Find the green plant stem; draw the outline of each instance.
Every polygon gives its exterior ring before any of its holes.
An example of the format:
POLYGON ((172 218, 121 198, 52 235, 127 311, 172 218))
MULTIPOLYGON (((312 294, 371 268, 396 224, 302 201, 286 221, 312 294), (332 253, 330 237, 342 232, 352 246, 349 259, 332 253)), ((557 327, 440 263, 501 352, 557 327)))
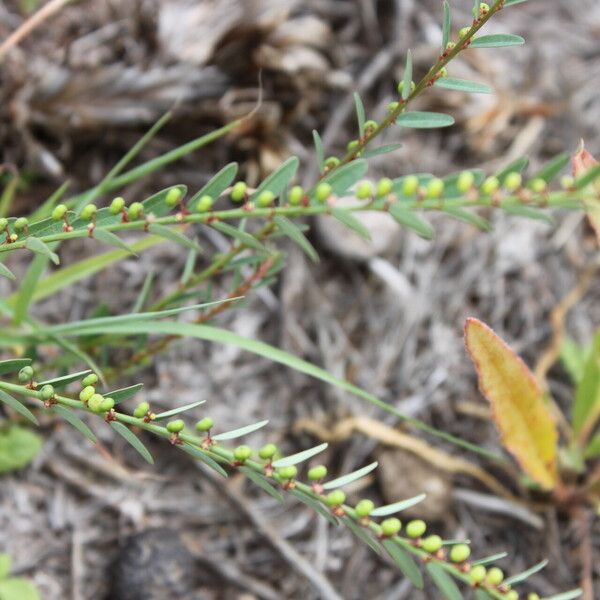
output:
MULTIPOLYGON (((198 451, 224 465, 235 468, 242 465, 236 461, 232 450, 219 444, 206 445, 206 439, 184 432, 174 435, 164 427, 126 414, 112 410, 104 416, 106 421, 116 421, 126 425, 137 427, 162 438, 168 439, 176 446, 183 442, 192 446, 198 451)), ((394 536, 394 540, 406 551, 424 562, 434 562, 455 578, 469 585, 469 577, 458 566, 439 556, 432 556, 419 547, 419 542, 402 536, 394 536)), ((268 479, 282 490, 298 489, 329 510, 326 496, 317 492, 311 485, 295 480, 291 483, 280 481, 276 474, 269 474, 265 469, 265 464, 252 460, 247 460, 242 464, 268 479)), ((344 504, 338 508, 348 517, 361 527, 365 527, 373 533, 375 537, 381 537, 382 533, 380 525, 372 520, 365 522, 358 518, 353 508, 344 504)), ((0 381, 0 389, 22 396, 32 398, 42 402, 42 393, 24 386, 0 381)), ((98 416, 81 401, 57 394, 53 398, 53 402, 62 406, 83 411, 98 416)), ((494 599, 501 600, 506 597, 495 588, 484 585, 481 587, 494 599)))

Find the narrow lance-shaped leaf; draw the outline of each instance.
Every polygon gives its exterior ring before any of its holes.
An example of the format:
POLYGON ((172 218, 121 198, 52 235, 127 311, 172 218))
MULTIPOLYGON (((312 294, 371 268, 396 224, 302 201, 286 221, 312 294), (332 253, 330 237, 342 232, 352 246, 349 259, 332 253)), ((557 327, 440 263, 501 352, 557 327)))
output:
POLYGON ((328 522, 334 526, 338 526, 339 523, 336 517, 319 502, 309 495, 296 488, 290 490, 290 493, 313 510, 325 518, 328 522))
POLYGON ((139 383, 134 385, 112 391, 105 394, 106 397, 111 397, 116 403, 121 402, 131 397, 143 388, 143 384, 139 383))
POLYGON ((214 470, 219 474, 224 477, 228 477, 227 473, 219 463, 218 463, 210 456, 205 452, 193 445, 185 442, 179 447, 187 453, 196 458, 205 464, 210 468, 214 470))
POLYGON ((366 119, 364 106, 361 98, 359 94, 355 92, 354 95, 354 99, 357 117, 360 138, 364 137, 365 129, 365 123, 366 119))
POLYGON ((362 468, 333 480, 326 482, 323 486, 324 489, 334 489, 340 487, 342 487, 360 479, 377 468, 378 462, 374 462, 362 468))
POLYGON ((312 132, 315 149, 315 153, 319 170, 322 173, 324 170, 324 152, 322 140, 317 130, 313 130, 312 132))
POLYGON ((440 88, 470 93, 474 93, 489 94, 493 93, 493 89, 488 85, 458 78, 448 77, 437 79, 434 85, 440 88))
POLYGON ((376 554, 381 555, 382 553, 381 548, 375 539, 362 527, 356 524, 351 518, 347 517, 343 517, 342 520, 345 526, 360 540, 364 543, 368 545, 376 554))
POLYGON ((362 159, 356 159, 336 169, 325 177, 322 181, 329 183, 332 189, 332 193, 339 196, 343 195, 346 191, 365 175, 368 169, 368 164, 366 160, 362 159))
POLYGON ((250 468, 242 466, 237 469, 242 472, 249 479, 263 490, 274 498, 280 503, 284 503, 284 498, 280 491, 275 488, 271 484, 266 478, 250 468))
POLYGON ((254 237, 250 234, 234 227, 228 223, 217 221, 210 223, 211 227, 235 239, 242 244, 249 247, 262 252, 266 252, 268 251, 266 247, 254 237))
POLYGON ((562 593, 544 598, 544 600, 572 600, 581 596, 582 596, 582 592, 579 588, 571 591, 562 593))
POLYGON ((282 216, 275 216, 274 221, 284 234, 288 236, 292 241, 296 243, 313 262, 319 262, 319 257, 315 249, 299 228, 290 220, 282 216))
POLYGON ((507 557, 509 553, 504 552, 498 553, 484 558, 472 561, 471 563, 473 566, 478 565, 485 565, 497 562, 502 559, 507 557))
POLYGON ((501 434, 503 444, 515 457, 525 472, 544 489, 552 489, 557 481, 557 468, 556 461, 558 436, 555 423, 534 377, 525 364, 488 326, 476 319, 468 319, 465 326, 465 338, 467 349, 476 367, 481 391, 491 404, 493 418, 501 434))
POLYGON ((521 36, 510 34, 491 34, 474 38, 471 43, 469 48, 493 48, 524 45, 525 41, 521 36))
POLYGON ((595 423, 600 416, 600 331, 595 336, 590 352, 584 365, 582 377, 576 388, 572 419, 574 432, 576 436, 586 432, 590 432, 593 428, 595 423))
POLYGON ((127 244, 120 238, 115 234, 110 231, 100 228, 96 228, 93 233, 93 237, 99 241, 105 244, 113 246, 119 248, 128 252, 133 256, 137 256, 136 252, 127 244))
POLYGON ((6 277, 7 278, 11 280, 16 280, 16 278, 12 271, 1 262, 0 263, 0 276, 6 277))
POLYGON ((372 511, 371 515, 377 517, 383 517, 400 512, 418 504, 426 498, 426 494, 420 494, 411 498, 410 498, 377 508, 372 511))
POLYGON ((274 172, 265 179, 251 196, 249 201, 255 201, 262 192, 266 190, 271 191, 275 196, 279 196, 287 187, 290 182, 294 177, 299 167, 299 159, 294 156, 288 159, 274 172))
POLYGON ((404 74, 403 82, 402 95, 402 100, 407 100, 411 93, 411 86, 413 75, 413 68, 412 53, 410 49, 407 52, 404 74))
POLYGON ((218 441, 229 440, 238 438, 258 430, 262 428, 268 424, 268 420, 264 420, 259 422, 226 432, 212 436, 212 439, 218 441))
POLYGON ((514 585, 520 583, 524 581, 534 574, 540 571, 546 567, 548 563, 548 560, 543 560, 532 567, 520 573, 507 578, 504 582, 507 585, 514 585))
POLYGON ((406 112, 399 115, 396 121, 397 125, 403 127, 420 129, 439 128, 452 126, 455 122, 454 118, 447 114, 432 112, 413 111, 411 112, 406 112))
POLYGON ((402 148, 402 144, 398 143, 391 143, 367 150, 363 153, 363 158, 367 159, 386 154, 390 153, 402 148))
POLYGON ((538 172, 533 175, 533 178, 537 178, 542 179, 548 183, 549 183, 569 164, 570 158, 567 153, 562 153, 555 157, 542 167, 538 172))
POLYGON ((189 209, 194 210, 198 199, 199 199, 203 196, 207 195, 216 200, 232 183, 238 171, 238 164, 234 162, 225 166, 216 174, 195 194, 191 197, 187 204, 189 209))
POLYGON ((352 230, 365 240, 370 240, 371 236, 369 231, 350 211, 336 207, 331 208, 331 215, 348 228, 352 230))
POLYGON ((399 203, 395 203, 390 206, 389 211, 391 215, 399 224, 411 229, 417 233, 422 237, 429 240, 433 239, 434 235, 434 231, 430 224, 422 219, 412 211, 403 207, 399 203))
POLYGON ((25 405, 4 391, 0 389, 0 402, 2 402, 33 423, 33 424, 37 425, 39 424, 36 417, 33 414, 25 405))
POLYGON ((443 19, 442 49, 444 53, 448 45, 451 26, 451 15, 450 6, 448 0, 444 0, 443 7, 444 16, 443 19))
POLYGON ((97 440, 96 436, 84 421, 72 411, 60 405, 55 405, 52 409, 54 413, 55 413, 64 419, 76 429, 90 441, 95 444, 97 440))
POLYGON ((12 359, 0 361, 0 375, 4 375, 10 373, 18 371, 24 367, 30 365, 32 361, 30 358, 20 358, 18 359, 12 359))
POLYGON ((154 464, 154 461, 150 453, 145 446, 134 433, 121 423, 117 421, 111 421, 110 426, 120 435, 150 464, 154 464))
POLYGON ((295 465, 305 461, 322 452, 329 446, 326 442, 317 446, 300 452, 277 460, 272 463, 275 468, 295 465))
POLYGON ((51 385, 56 388, 64 387, 68 385, 73 382, 78 381, 82 379, 87 375, 91 373, 90 369, 82 371, 46 380, 38 383, 38 387, 40 388, 44 385, 51 385))
POLYGON ((202 252, 202 248, 195 242, 175 229, 161 224, 153 223, 148 228, 150 232, 161 237, 198 252, 202 252))
POLYGON ((462 600, 462 595, 455 582, 450 576, 440 565, 435 562, 429 562, 426 567, 427 571, 431 578, 446 600, 462 600))
POLYGON ((46 243, 38 238, 34 237, 28 237, 25 244, 26 248, 34 252, 45 256, 49 258, 54 264, 58 265, 60 261, 58 255, 51 250, 46 243))
POLYGON ((404 575, 410 580, 413 585, 419 589, 423 589, 424 584, 422 575, 419 569, 410 555, 401 547, 397 541, 392 538, 383 539, 382 543, 387 552, 404 575))
POLYGON ((154 420, 160 420, 172 417, 181 413, 185 412, 205 403, 205 400, 201 400, 179 407, 163 412, 154 415, 154 420))

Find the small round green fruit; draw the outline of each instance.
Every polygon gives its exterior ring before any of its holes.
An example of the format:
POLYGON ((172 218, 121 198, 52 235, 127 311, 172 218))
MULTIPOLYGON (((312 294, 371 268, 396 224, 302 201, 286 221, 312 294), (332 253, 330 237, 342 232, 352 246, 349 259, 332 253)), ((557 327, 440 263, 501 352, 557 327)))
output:
POLYGON ((196 204, 195 208, 197 212, 202 213, 210 211, 213 207, 214 201, 212 197, 208 195, 204 195, 199 198, 196 204))
POLYGON ((421 538, 426 531, 427 527, 426 523, 422 520, 414 520, 409 522, 406 526, 406 531, 407 535, 411 538, 421 538))
POLYGON ((271 460, 276 454, 278 450, 276 445, 272 443, 268 443, 259 449, 258 454, 261 459, 266 460, 271 460))
POLYGON ((171 188, 167 193, 165 197, 165 202, 168 207, 172 208, 178 205, 182 197, 182 192, 180 188, 171 188))
POLYGON ((109 212, 114 215, 120 214, 123 210, 125 206, 125 202, 124 198, 120 197, 115 197, 112 201, 109 207, 109 212))
POLYGON ((195 426, 195 429, 199 432, 206 432, 213 428, 214 424, 213 418, 209 417, 204 417, 204 418, 197 422, 195 426))
POLYGON ((382 521, 381 526, 381 532, 384 537, 390 537, 394 536, 398 534, 401 528, 401 521, 395 517, 391 517, 382 521))
POLYGON ((327 468, 323 465, 319 465, 309 469, 308 474, 308 479, 311 481, 319 481, 325 478, 328 472, 327 468))
POLYGON ((315 198, 319 203, 324 203, 328 200, 332 193, 332 189, 331 185, 325 182, 321 182, 323 183, 318 184, 315 191, 315 198))
POLYGON ((432 535, 422 540, 421 546, 426 552, 430 553, 434 553, 438 552, 441 548, 443 543, 441 537, 437 535, 432 535))
POLYGON ((34 369, 30 366, 25 366, 19 371, 18 376, 18 381, 21 383, 26 383, 30 382, 33 378, 34 374, 34 369))
POLYGON ((469 546, 465 544, 457 544, 452 547, 450 553, 450 559, 452 562, 459 563, 465 562, 470 556, 471 550, 469 546))
POLYGON ((150 409, 150 405, 147 401, 143 401, 137 405, 133 412, 133 416, 136 418, 141 418, 145 417, 148 413, 150 409))
POLYGON ((63 220, 68 210, 66 205, 64 204, 59 204, 54 208, 52 212, 51 217, 54 221, 59 221, 63 220))
POLYGON ((175 433, 175 434, 179 433, 183 430, 185 426, 185 422, 180 419, 176 419, 178 420, 169 421, 166 426, 167 430, 171 433, 175 433))
POLYGON ((361 499, 357 504, 355 508, 355 513, 358 518, 365 518, 369 516, 372 512, 374 510, 375 506, 373 501, 369 499, 361 499))
POLYGON ((79 395, 79 398, 82 402, 87 403, 95 393, 95 388, 92 386, 85 386, 81 391, 79 395))
POLYGON ((82 384, 84 387, 91 386, 95 385, 98 381, 98 375, 94 373, 90 373, 82 380, 82 384))
POLYGON ((240 181, 235 183, 231 191, 230 196, 232 201, 237 202, 242 202, 246 199, 247 185, 244 181, 240 181))
POLYGON ((252 454, 252 450, 249 446, 245 445, 241 445, 234 449, 233 454, 235 460, 243 463, 250 458, 252 454))
POLYGON ((346 494, 341 490, 334 490, 327 495, 326 500, 328 506, 333 507, 337 507, 341 505, 345 502, 346 498, 346 494))
POLYGON ((42 399, 46 401, 51 399, 54 395, 55 391, 52 385, 48 384, 47 384, 42 387, 40 391, 42 399))

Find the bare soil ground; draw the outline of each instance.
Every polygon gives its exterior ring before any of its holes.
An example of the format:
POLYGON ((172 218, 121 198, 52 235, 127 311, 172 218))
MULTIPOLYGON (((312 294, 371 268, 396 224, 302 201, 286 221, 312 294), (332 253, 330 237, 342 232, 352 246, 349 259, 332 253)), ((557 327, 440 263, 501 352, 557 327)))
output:
MULTIPOLYGON (((331 154, 341 151, 355 130, 351 92, 359 89, 370 115, 381 118, 400 78, 405 51, 412 47, 419 73, 433 60, 440 40, 440 2, 407 0, 197 0, 85 0, 68 7, 7 57, 0 73, 0 162, 30 173, 30 185, 20 196, 24 208, 40 201, 56 183, 70 177, 76 190, 95 182, 164 111, 174 107, 174 120, 143 153, 146 159, 248 111, 256 103, 260 71, 265 99, 248 128, 176 164, 173 168, 127 190, 130 199, 179 181, 195 189, 228 160, 239 160, 251 184, 291 153, 301 156, 305 182, 315 174, 309 132, 319 129, 331 154)), ((44 451, 30 468, 0 480, 0 549, 13 555, 16 571, 34 579, 46 599, 253 598, 436 599, 433 589, 417 592, 390 566, 343 531, 334 530, 300 505, 279 506, 237 477, 221 482, 170 447, 145 438, 158 462, 154 468, 144 465, 105 428, 95 425, 103 451, 92 449, 66 427, 47 420, 44 451), (156 566, 172 561, 167 573, 156 567, 151 590, 134 566, 156 555, 156 566)), ((554 226, 494 213, 494 231, 486 235, 444 218, 434 219, 438 237, 431 243, 401 231, 394 250, 378 261, 353 262, 326 248, 319 236, 311 237, 323 255, 316 266, 290 246, 288 267, 278 284, 250 298, 244 308, 221 316, 218 324, 285 348, 347 378, 410 414, 487 448, 500 448, 462 345, 462 325, 467 315, 484 319, 533 366, 551 339, 550 312, 599 262, 590 231, 580 215, 560 214, 554 226)), ((525 153, 534 167, 585 137, 591 152, 600 155, 600 6, 591 0, 532 0, 497 17, 489 29, 525 35, 525 48, 473 53, 451 69, 453 74, 492 83, 498 92, 489 98, 430 92, 420 102, 421 108, 451 111, 459 124, 448 131, 403 134, 403 149, 374 163, 373 176, 429 171, 442 175, 465 167, 482 166, 490 173, 525 153)), ((466 475, 453 476, 356 431, 333 442, 325 458, 334 471, 351 471, 377 456, 383 473, 350 493, 351 500, 367 493, 383 501, 428 490, 435 499, 422 510, 445 537, 470 539, 480 555, 510 551, 502 565, 514 573, 547 556, 551 566, 531 579, 538 591, 548 595, 578 585, 580 530, 554 511, 519 510, 466 475)), ((145 398, 165 409, 203 398, 222 429, 269 417, 269 431, 252 439, 257 443, 269 437, 291 452, 317 443, 319 425, 331 430, 339 420, 375 418, 397 425, 362 401, 238 350, 185 340, 171 347, 139 375, 146 385, 145 398)), ((53 322, 79 318, 102 303, 116 311, 132 305, 148 270, 155 270, 162 290, 175 286, 185 258, 178 248, 164 245, 36 306, 36 316, 53 322)), ((567 319, 568 334, 584 343, 600 322, 600 281, 596 275, 567 319)), ((0 4, 0 35, 12 30, 23 20, 18 1, 0 4)), ((570 388, 563 370, 550 371, 550 387, 561 405, 568 408, 570 388)), ((591 527, 596 598, 600 596, 600 525, 591 527)), ((71 244, 62 251, 65 264, 78 259, 90 246, 71 244)), ((517 494, 510 475, 470 456, 517 494)), ((456 23, 467 23, 470 0, 454 0, 456 23)), ((206 234, 205 248, 220 249, 223 239, 206 234)))

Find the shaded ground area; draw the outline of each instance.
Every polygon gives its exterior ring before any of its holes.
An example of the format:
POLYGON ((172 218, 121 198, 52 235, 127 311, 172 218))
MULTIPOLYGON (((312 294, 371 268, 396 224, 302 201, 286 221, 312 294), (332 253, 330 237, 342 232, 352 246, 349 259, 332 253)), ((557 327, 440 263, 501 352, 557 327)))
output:
MULTIPOLYGON (((31 174, 21 201, 33 205, 68 175, 77 190, 96 181, 164 111, 174 106, 174 120, 143 154, 145 159, 249 111, 256 103, 261 69, 264 100, 251 125, 125 193, 131 199, 178 181, 196 188, 228 160, 239 160, 251 184, 292 152, 304 160, 303 180, 314 178, 310 130, 320 129, 330 153, 340 153, 355 131, 351 91, 360 90, 370 115, 380 119, 393 96, 407 48, 413 49, 419 74, 431 63, 441 38, 439 2, 338 0, 186 2, 182 0, 109 2, 105 0, 71 6, 9 56, 2 69, 0 132, 3 161, 31 174)), ((485 235, 444 218, 434 218, 437 240, 429 243, 403 231, 382 261, 353 262, 329 249, 334 232, 326 224, 311 238, 323 254, 316 266, 290 246, 287 271, 275 286, 248 299, 243 309, 223 314, 218 324, 283 347, 349 379, 410 414, 488 448, 498 449, 497 435, 489 423, 462 345, 462 324, 468 315, 484 319, 533 365, 551 339, 549 312, 599 262, 590 232, 579 214, 560 215, 554 226, 493 213, 494 232, 485 235)), ((109 588, 136 559, 135 545, 151 548, 156 537, 130 542, 128 536, 158 527, 178 534, 168 541, 179 566, 194 562, 195 569, 182 569, 177 598, 319 598, 315 589, 326 577, 342 599, 437 598, 434 590, 415 591, 389 565, 342 530, 334 530, 298 504, 281 507, 237 478, 218 481, 173 449, 145 438, 158 462, 155 468, 145 466, 105 428, 94 425, 103 447, 96 452, 65 427, 46 420, 44 451, 29 470, 0 480, 0 545, 13 555, 17 571, 33 577, 47 599, 135 598, 109 588), (124 546, 131 551, 118 567, 113 564, 124 546), (297 552, 308 561, 301 573, 297 552)), ((442 175, 464 167, 482 166, 490 173, 525 153, 531 157, 533 170, 562 149, 572 150, 583 136, 592 152, 599 155, 600 8, 594 1, 531 1, 497 17, 489 30, 522 34, 529 40, 525 48, 473 53, 452 67, 451 74, 494 84, 496 96, 468 97, 431 90, 419 103, 421 108, 450 111, 459 124, 448 131, 404 133, 402 149, 373 163, 373 176, 429 171, 442 175)), ((325 459, 334 471, 350 471, 378 457, 383 473, 350 493, 351 501, 367 493, 383 501, 428 491, 436 500, 421 510, 447 538, 469 538, 481 556, 509 550, 503 565, 516 572, 547 556, 551 567, 531 580, 541 593, 552 594, 578 584, 577 529, 549 508, 540 514, 517 510, 470 477, 449 475, 404 452, 387 449, 371 436, 358 431, 331 444, 325 459)), ((320 426, 330 429, 345 419, 377 418, 396 426, 363 401, 234 349, 187 340, 172 347, 139 375, 146 385, 145 398, 164 409, 204 398, 221 429, 270 418, 269 431, 251 439, 256 445, 268 437, 290 452, 316 444, 320 426)), ((176 246, 164 245, 36 306, 36 315, 53 322, 83 317, 101 303, 116 311, 132 306, 148 270, 154 270, 162 290, 176 286, 185 258, 176 246)), ((569 334, 584 343, 600 322, 600 284, 595 276, 566 321, 569 334)), ((569 406, 570 391, 565 374, 559 368, 550 371, 551 388, 561 405, 569 406)), ((16 1, 0 7, 1 35, 22 21, 16 1)), ((75 242, 61 250, 66 265, 94 249, 75 242)), ((454 1, 456 24, 467 24, 470 1, 454 1)), ((508 472, 480 462, 517 495, 508 472)), ((225 240, 204 230, 204 247, 220 251, 225 240)), ((600 553, 600 533, 597 523, 591 537, 597 557, 600 553)), ((146 585, 128 573, 128 593, 146 585)), ((158 590, 174 574, 156 573, 158 590)))

